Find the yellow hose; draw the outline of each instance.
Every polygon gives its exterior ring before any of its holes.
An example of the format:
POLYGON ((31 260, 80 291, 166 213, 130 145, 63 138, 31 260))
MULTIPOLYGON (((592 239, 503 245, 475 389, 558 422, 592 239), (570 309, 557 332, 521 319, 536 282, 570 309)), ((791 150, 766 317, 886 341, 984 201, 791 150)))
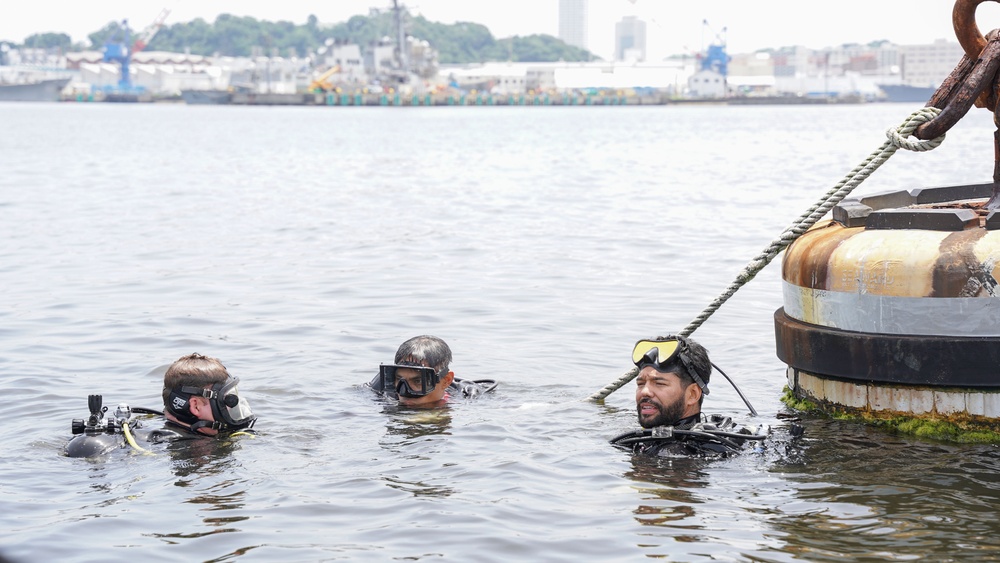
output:
POLYGON ((135 449, 147 455, 155 455, 154 453, 148 450, 143 448, 137 444, 132 435, 130 430, 128 421, 124 421, 122 425, 125 437, 128 443, 135 449))

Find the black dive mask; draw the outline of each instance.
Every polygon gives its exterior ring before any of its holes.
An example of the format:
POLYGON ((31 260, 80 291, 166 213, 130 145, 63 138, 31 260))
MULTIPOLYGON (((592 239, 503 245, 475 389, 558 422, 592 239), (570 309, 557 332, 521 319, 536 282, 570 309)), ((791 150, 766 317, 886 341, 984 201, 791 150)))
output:
POLYGON ((180 421, 190 425, 192 430, 208 427, 218 430, 238 430, 252 427, 256 419, 247 401, 238 395, 238 378, 230 376, 223 382, 214 384, 209 388, 193 386, 182 386, 171 390, 167 404, 167 410, 180 421), (190 399, 193 395, 203 397, 209 401, 216 422, 202 421, 190 412, 190 399))
POLYGON ((435 372, 433 368, 416 365, 381 364, 379 368, 379 375, 383 390, 393 389, 399 397, 410 398, 419 398, 425 396, 432 391, 440 381, 440 374, 435 372), (398 373, 399 368, 411 371, 404 376, 398 373))

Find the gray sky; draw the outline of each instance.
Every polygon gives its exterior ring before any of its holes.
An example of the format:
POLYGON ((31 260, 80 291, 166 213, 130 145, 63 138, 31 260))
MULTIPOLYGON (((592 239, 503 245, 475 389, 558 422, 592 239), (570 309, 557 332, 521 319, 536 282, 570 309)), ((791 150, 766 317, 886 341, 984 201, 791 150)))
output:
MULTIPOLYGON (((885 39, 901 44, 928 43, 938 39, 955 40, 950 17, 954 3, 947 0, 841 0, 834 2, 799 0, 590 0, 589 27, 590 50, 607 59, 613 52, 614 23, 631 14, 647 21, 648 58, 655 59, 670 54, 699 51, 717 35, 725 37, 730 53, 749 52, 759 48, 798 45, 815 48, 885 39)), ((0 38, 20 42, 33 32, 66 32, 79 42, 112 20, 128 19, 131 27, 138 30, 150 24, 164 7, 170 10, 166 24, 185 22, 200 17, 210 22, 222 13, 303 24, 311 13, 323 23, 336 23, 367 12, 370 7, 389 8, 392 0, 94 0, 49 2, 45 1, 7 0, 0 22, 0 38)), ((539 33, 558 35, 558 0, 404 0, 404 5, 431 20, 447 23, 470 21, 486 25, 496 38, 539 33)), ((1000 4, 989 2, 979 6, 977 21, 983 33, 1000 26, 1000 4)))

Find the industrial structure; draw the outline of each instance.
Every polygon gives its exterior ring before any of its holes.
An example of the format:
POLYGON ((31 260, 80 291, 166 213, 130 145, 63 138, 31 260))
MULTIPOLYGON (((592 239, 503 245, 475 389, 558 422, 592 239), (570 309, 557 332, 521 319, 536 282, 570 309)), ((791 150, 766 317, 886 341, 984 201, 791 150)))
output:
POLYGON ((131 33, 127 20, 123 20, 109 34, 104 43, 102 60, 106 62, 115 63, 120 66, 120 77, 116 90, 108 92, 109 96, 123 98, 118 101, 130 101, 129 98, 137 96, 141 90, 136 88, 133 82, 131 74, 131 63, 133 55, 144 50, 156 34, 169 14, 169 10, 165 8, 160 13, 154 22, 148 26, 132 42, 131 33))

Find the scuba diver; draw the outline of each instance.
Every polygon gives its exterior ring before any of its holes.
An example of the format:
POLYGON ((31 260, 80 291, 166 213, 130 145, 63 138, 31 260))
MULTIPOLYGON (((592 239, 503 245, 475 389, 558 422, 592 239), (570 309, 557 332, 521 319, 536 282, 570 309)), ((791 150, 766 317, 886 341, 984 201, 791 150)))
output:
POLYGON ((442 405, 453 397, 473 398, 494 391, 497 386, 496 380, 462 380, 455 377, 449 367, 453 353, 443 340, 435 336, 421 335, 410 339, 401 344, 395 353, 394 364, 380 364, 378 375, 366 385, 380 395, 396 399, 401 405, 413 407, 433 407, 442 405))
POLYGON ((131 408, 126 404, 120 404, 112 417, 104 418, 108 408, 103 406, 102 395, 90 395, 88 401, 90 415, 88 419, 74 419, 72 425, 73 438, 66 444, 65 453, 70 457, 94 457, 130 445, 137 450, 146 451, 136 442, 161 443, 245 432, 250 433, 256 419, 247 401, 238 392, 239 379, 230 375, 223 364, 217 359, 195 353, 183 357, 171 364, 164 375, 163 399, 165 407, 161 410, 139 407, 131 408), (147 427, 148 417, 139 417, 134 415, 160 415, 165 422, 157 428, 147 427))
MULTIPOLYGON (((754 431, 736 425, 730 417, 718 415, 706 415, 701 412, 703 397, 709 393, 708 385, 713 365, 704 347, 692 340, 681 336, 666 336, 637 342, 633 350, 633 362, 639 370, 637 378, 636 401, 638 420, 643 429, 619 435, 611 440, 612 445, 640 454, 658 456, 692 455, 709 456, 727 456, 741 451, 747 442, 759 442, 767 437, 769 429, 763 426, 754 431)), ((748 406, 752 415, 757 414, 733 381, 719 369, 748 406)))

